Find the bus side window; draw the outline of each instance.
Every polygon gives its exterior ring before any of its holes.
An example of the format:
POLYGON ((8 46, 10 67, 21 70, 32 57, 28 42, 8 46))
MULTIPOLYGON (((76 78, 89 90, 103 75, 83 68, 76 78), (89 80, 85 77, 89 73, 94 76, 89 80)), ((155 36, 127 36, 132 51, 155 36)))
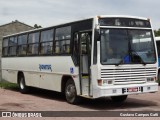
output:
POLYGON ((21 55, 19 56, 24 55, 22 56, 26 55, 27 51, 27 34, 22 35, 18 36, 18 55, 21 55))
POLYGON ((7 56, 8 54, 8 38, 5 38, 3 41, 3 56, 7 56))
POLYGON ((56 42, 55 53, 58 53, 56 54, 60 53, 60 49, 59 42, 56 42))
POLYGON ((50 42, 44 42, 46 43, 41 43, 41 47, 40 52, 42 54, 52 54, 52 50, 53 46, 51 45, 54 43, 50 42))
POLYGON ((30 33, 29 35, 28 44, 28 48, 27 55, 38 55, 39 45, 39 34, 41 33, 37 32, 33 32, 35 33, 30 33))
POLYGON ((55 35, 55 42, 56 46, 55 51, 56 49, 55 53, 60 54, 69 54, 70 52, 70 47, 71 33, 71 26, 66 26, 64 27, 56 28, 55 35))
POLYGON ((8 45, 9 43, 8 55, 11 56, 15 56, 17 53, 16 54, 17 50, 17 37, 15 36, 16 37, 11 37, 10 36, 9 41, 8 45))
POLYGON ((48 55, 52 54, 53 48, 53 39, 54 29, 48 29, 50 30, 45 30, 41 32, 40 45, 40 54, 43 55, 48 55))

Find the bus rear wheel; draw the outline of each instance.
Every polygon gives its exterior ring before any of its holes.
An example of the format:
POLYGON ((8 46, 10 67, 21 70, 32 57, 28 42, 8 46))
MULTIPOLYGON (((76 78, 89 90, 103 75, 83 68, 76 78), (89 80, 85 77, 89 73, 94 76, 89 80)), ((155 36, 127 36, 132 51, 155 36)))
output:
POLYGON ((72 79, 69 79, 66 84, 65 89, 65 96, 68 103, 73 104, 77 104, 80 102, 80 98, 81 97, 77 96, 76 88, 74 83, 72 79))
POLYGON ((28 92, 28 88, 25 83, 25 79, 23 74, 20 74, 18 78, 18 82, 19 88, 21 93, 26 94, 28 92))
POLYGON ((124 96, 112 96, 111 98, 113 102, 120 103, 124 102, 127 98, 127 95, 122 95, 124 96))

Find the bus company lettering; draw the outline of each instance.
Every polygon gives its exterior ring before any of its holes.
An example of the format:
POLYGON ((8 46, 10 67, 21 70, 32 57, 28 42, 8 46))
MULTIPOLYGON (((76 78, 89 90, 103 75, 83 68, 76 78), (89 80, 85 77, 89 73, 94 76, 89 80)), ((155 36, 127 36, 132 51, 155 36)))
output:
POLYGON ((48 65, 43 64, 39 64, 39 67, 40 71, 44 70, 48 70, 52 71, 52 66, 48 64, 48 65))

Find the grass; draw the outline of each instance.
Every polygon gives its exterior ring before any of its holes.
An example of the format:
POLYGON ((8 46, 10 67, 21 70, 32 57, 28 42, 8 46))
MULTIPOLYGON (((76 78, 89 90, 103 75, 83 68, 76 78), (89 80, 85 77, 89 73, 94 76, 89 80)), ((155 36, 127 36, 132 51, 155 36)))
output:
POLYGON ((5 81, 0 81, 0 88, 9 89, 17 89, 18 87, 18 85, 14 83, 10 83, 5 81))

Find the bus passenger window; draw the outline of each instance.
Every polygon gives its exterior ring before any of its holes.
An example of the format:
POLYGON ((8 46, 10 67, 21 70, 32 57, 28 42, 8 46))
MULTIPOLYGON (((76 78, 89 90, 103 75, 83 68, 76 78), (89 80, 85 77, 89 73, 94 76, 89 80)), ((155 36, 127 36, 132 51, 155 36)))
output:
POLYGON ((51 30, 46 30, 41 32, 40 47, 40 54, 45 55, 47 55, 52 54, 53 48, 53 39, 54 29, 49 29, 51 30))
POLYGON ((28 48, 28 55, 37 55, 38 53, 38 48, 39 44, 30 44, 28 48))
POLYGON ((2 52, 3 56, 7 56, 8 54, 8 38, 5 38, 3 41, 3 54, 2 52))
POLYGON ((41 43, 41 48, 40 53, 43 54, 51 54, 52 53, 53 43, 51 42, 47 42, 45 43, 41 43))
POLYGON ((19 56, 24 55, 22 56, 26 55, 27 49, 27 34, 22 35, 18 36, 18 55, 21 55, 19 56))
POLYGON ((66 27, 57 28, 56 30, 55 39, 56 46, 55 51, 56 49, 55 53, 61 54, 70 53, 70 46, 71 32, 71 26, 68 26, 66 27))
POLYGON ((27 45, 20 45, 18 48, 18 55, 26 55, 27 47, 27 45))

